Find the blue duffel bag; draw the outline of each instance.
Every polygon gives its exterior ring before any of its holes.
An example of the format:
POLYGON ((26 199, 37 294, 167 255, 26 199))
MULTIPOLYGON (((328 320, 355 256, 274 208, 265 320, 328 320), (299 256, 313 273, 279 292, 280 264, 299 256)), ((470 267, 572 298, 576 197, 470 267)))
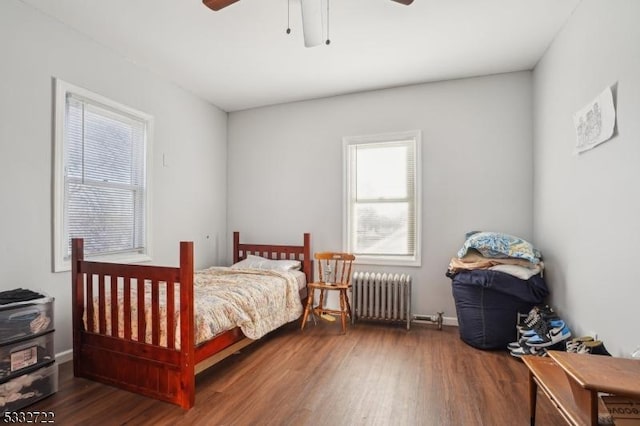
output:
POLYGON ((473 270, 461 271, 451 275, 452 281, 452 291, 455 302, 458 320, 460 337, 465 343, 480 349, 506 349, 508 344, 517 339, 516 326, 518 313, 526 314, 536 305, 541 304, 549 293, 545 280, 539 274, 533 276, 527 281, 499 271, 479 269, 473 270))

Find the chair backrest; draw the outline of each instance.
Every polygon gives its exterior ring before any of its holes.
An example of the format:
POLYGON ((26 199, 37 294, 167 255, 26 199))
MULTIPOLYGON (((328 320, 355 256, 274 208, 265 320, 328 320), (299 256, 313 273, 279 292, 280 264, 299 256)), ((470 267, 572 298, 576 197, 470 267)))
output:
POLYGON ((352 264, 355 259, 355 256, 349 253, 327 252, 319 252, 314 255, 315 259, 318 260, 318 269, 320 282, 333 283, 346 285, 350 285, 352 264))

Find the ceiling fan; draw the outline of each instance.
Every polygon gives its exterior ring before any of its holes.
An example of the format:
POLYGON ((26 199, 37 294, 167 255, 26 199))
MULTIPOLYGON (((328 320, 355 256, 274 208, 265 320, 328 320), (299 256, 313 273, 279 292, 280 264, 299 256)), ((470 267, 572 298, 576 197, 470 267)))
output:
MULTIPOLYGON (((305 43, 305 47, 312 47, 322 44, 322 31, 323 27, 322 14, 322 0, 300 0, 301 4, 302 18, 302 25, 305 43)), ((218 11, 240 0, 202 0, 204 5, 213 10, 218 11)), ((404 5, 410 5, 414 0, 391 0, 404 5)), ((328 37, 325 44, 329 44, 328 37)), ((287 34, 291 30, 287 28, 287 34)))

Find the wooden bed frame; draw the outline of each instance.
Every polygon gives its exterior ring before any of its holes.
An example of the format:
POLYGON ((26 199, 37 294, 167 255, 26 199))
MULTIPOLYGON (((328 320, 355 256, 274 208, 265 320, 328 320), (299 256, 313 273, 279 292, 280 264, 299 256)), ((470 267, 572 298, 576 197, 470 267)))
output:
MULTIPOLYGON (((73 364, 75 376, 87 378, 147 396, 179 405, 184 409, 190 409, 195 403, 195 375, 242 348, 253 342, 237 328, 221 333, 211 340, 196 346, 194 334, 194 308, 193 297, 194 263, 192 242, 180 242, 180 267, 168 267, 84 261, 83 239, 72 239, 72 288, 73 364), (138 298, 137 312, 138 331, 136 340, 132 339, 131 287, 137 288, 138 295, 145 293, 145 282, 150 283, 151 307, 151 324, 144 322, 145 298, 138 298), (117 300, 118 281, 124 287, 124 338, 118 337, 118 310, 115 303, 110 306, 105 303, 106 294, 111 294, 111 300, 117 300), (160 346, 160 287, 166 285, 167 299, 167 347, 160 346), (180 301, 188 301, 179 304, 180 318, 180 349, 175 348, 175 331, 174 288, 179 285, 180 301), (91 301, 98 294, 98 325, 94 324, 94 307, 91 301), (145 327, 151 329, 152 343, 144 343, 145 327), (97 332, 86 332, 83 319, 85 312, 89 331, 97 328, 97 332), (110 316, 112 330, 107 334, 106 317, 110 316)), ((237 262, 252 254, 273 259, 291 259, 300 260, 308 282, 313 282, 313 265, 310 246, 310 234, 304 233, 304 246, 294 246, 239 243, 239 232, 233 232, 233 263, 237 262)))

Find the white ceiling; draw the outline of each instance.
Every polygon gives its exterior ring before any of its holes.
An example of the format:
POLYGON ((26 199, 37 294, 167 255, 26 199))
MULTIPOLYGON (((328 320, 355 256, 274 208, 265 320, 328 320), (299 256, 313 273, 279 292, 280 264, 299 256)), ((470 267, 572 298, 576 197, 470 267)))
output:
POLYGON ((305 49, 302 34, 299 0, 290 0, 290 25, 293 33, 287 36, 287 0, 242 0, 218 12, 207 9, 200 0, 22 0, 115 51, 227 111, 233 111, 272 104, 417 83, 532 69, 581 0, 415 0, 411 6, 405 6, 390 0, 330 0, 330 44, 305 49))

